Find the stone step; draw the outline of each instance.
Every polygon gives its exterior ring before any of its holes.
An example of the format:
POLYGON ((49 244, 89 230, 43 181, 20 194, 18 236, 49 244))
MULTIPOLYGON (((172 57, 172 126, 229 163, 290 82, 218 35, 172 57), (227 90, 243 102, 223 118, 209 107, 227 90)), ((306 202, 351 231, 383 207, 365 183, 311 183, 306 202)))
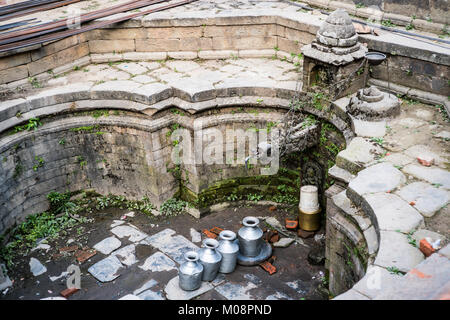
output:
POLYGON ((345 187, 347 186, 350 181, 356 177, 355 175, 351 173, 344 169, 343 169, 336 165, 335 165, 329 169, 327 174, 339 184, 345 187))
POLYGON ((449 299, 450 285, 450 253, 450 245, 448 245, 438 252, 433 254, 428 258, 416 266, 405 275, 401 280, 397 281, 395 286, 389 288, 374 298, 377 300, 422 300, 449 299))
POLYGON ((356 174, 360 171, 364 169, 369 163, 373 162, 378 154, 382 154, 382 148, 361 137, 355 137, 348 145, 346 149, 338 153, 336 160, 336 165, 341 168, 348 171, 352 174, 356 174))

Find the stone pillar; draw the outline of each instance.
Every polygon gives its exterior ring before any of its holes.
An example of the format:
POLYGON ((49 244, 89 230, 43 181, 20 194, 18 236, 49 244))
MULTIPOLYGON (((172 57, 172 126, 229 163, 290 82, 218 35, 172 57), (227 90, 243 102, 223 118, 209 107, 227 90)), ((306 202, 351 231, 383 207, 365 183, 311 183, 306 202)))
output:
POLYGON ((359 89, 364 87, 364 68, 363 59, 368 49, 359 43, 357 34, 350 18, 345 10, 339 9, 330 14, 317 33, 316 38, 311 44, 303 47, 302 51, 304 56, 303 75, 303 91, 314 91, 314 86, 328 87, 332 98, 339 98, 355 92, 359 89), (345 80, 350 78, 350 75, 354 75, 351 80, 349 87, 344 90, 340 90, 341 85, 345 80))

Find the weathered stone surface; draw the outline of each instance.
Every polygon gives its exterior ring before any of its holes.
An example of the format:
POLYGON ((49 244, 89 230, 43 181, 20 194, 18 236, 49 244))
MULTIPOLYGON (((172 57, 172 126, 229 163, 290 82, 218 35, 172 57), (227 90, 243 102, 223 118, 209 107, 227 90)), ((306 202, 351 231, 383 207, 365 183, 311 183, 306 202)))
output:
POLYGON ((380 230, 393 231, 399 230, 399 231, 407 233, 411 231, 423 223, 423 218, 420 213, 399 197, 395 195, 386 193, 379 193, 375 194, 370 194, 363 196, 370 208, 367 211, 371 212, 376 220, 380 230))
POLYGON ((431 217, 439 210, 449 202, 450 198, 450 192, 446 190, 439 188, 434 187, 428 183, 420 182, 414 182, 404 187, 397 192, 398 195, 417 209, 420 213, 426 217, 431 217))
POLYGON ((142 299, 143 300, 166 300, 162 292, 161 291, 157 291, 157 292, 151 290, 147 290, 139 294, 138 297, 142 299))
POLYGON ((121 242, 116 237, 112 236, 105 239, 96 244, 93 248, 102 253, 106 255, 107 255, 121 246, 121 242))
POLYGON ((370 300, 369 297, 366 296, 353 289, 351 289, 346 292, 337 296, 332 300, 370 300))
POLYGON ((146 271, 156 272, 167 271, 173 270, 177 268, 175 262, 162 253, 160 252, 156 252, 145 260, 144 264, 138 267, 146 271))
POLYGON ((265 222, 271 226, 277 229, 281 229, 282 227, 281 223, 274 217, 270 217, 265 219, 265 222))
POLYGON ((425 300, 434 299, 441 290, 447 287, 450 282, 450 273, 447 271, 450 270, 450 260, 446 257, 437 254, 433 254, 428 258, 406 274, 401 281, 397 282, 397 285, 386 290, 375 298, 377 300, 425 300))
POLYGON ((254 299, 250 293, 249 292, 250 290, 258 287, 259 286, 250 281, 246 286, 241 285, 236 283, 230 283, 228 282, 219 286, 215 288, 215 290, 227 299, 230 300, 252 300, 254 299))
POLYGON ((133 291, 133 294, 136 295, 137 295, 155 286, 158 282, 156 280, 152 279, 145 283, 139 288, 133 291))
POLYGON ((333 178, 343 182, 347 184, 353 179, 357 177, 346 170, 341 168, 336 165, 335 165, 329 169, 328 172, 329 176, 333 178))
POLYGON ((337 156, 336 160, 336 164, 340 167, 348 171, 353 174, 357 174, 361 170, 363 169, 365 165, 371 162, 375 159, 375 153, 381 153, 381 149, 363 138, 359 137, 355 137, 350 143, 345 150, 341 151, 337 156))
POLYGON ((32 276, 38 276, 46 272, 47 272, 47 268, 37 259, 32 257, 30 260, 29 264, 30 268, 30 272, 34 275, 32 276))
POLYGON ((177 276, 169 281, 164 290, 166 294, 168 300, 190 300, 214 288, 209 282, 202 282, 202 283, 199 289, 192 291, 186 291, 182 290, 179 286, 179 277, 177 276))
POLYGON ((445 140, 449 140, 450 138, 450 132, 448 131, 442 131, 434 135, 435 138, 440 138, 445 140))
POLYGON ((134 243, 129 245, 115 251, 110 255, 115 256, 120 260, 120 262, 126 266, 130 266, 137 262, 138 262, 135 255, 135 247, 134 243))
POLYGON ((358 207, 354 205, 346 195, 346 191, 345 190, 332 197, 334 204, 340 208, 345 214, 350 216, 351 219, 354 219, 362 231, 368 229, 372 224, 370 220, 365 213, 361 211, 358 207))
POLYGON ((352 122, 352 128, 356 135, 360 137, 383 137, 386 133, 386 122, 384 121, 368 121, 362 120, 352 117, 351 116, 352 122))
POLYGON ((201 236, 200 232, 196 231, 195 229, 191 228, 190 231, 191 239, 193 243, 196 243, 201 242, 201 236))
POLYGON ((406 235, 395 231, 380 231, 380 247, 376 258, 374 264, 383 268, 395 267, 403 272, 407 272, 413 268, 422 261, 423 261, 424 257, 420 250, 410 244, 409 243, 406 235))
POLYGON ((112 255, 96 263, 88 269, 88 272, 98 280, 102 282, 109 282, 115 279, 120 276, 119 270, 124 267, 116 256, 112 255))
POLYGON ((360 197, 366 194, 393 191, 406 181, 406 178, 401 171, 397 169, 390 163, 385 162, 374 165, 359 172, 356 178, 349 183, 349 188, 347 191, 347 196, 353 201, 358 204, 360 203, 360 197))
POLYGON ((403 168, 402 171, 407 174, 411 175, 429 182, 430 183, 443 188, 450 189, 450 172, 446 170, 438 168, 432 167, 426 167, 419 165, 414 164, 410 164, 403 168))
POLYGON ((184 253, 190 250, 198 250, 199 248, 191 242, 184 237, 180 235, 172 236, 175 232, 170 229, 166 229, 152 236, 146 238, 145 241, 148 244, 160 250, 167 255, 180 264, 184 261, 184 253))
POLYGON ((361 120, 380 120, 386 118, 395 116, 400 113, 400 100, 394 95, 382 92, 374 86, 370 86, 372 87, 360 89, 355 97, 351 98, 347 111, 349 113, 354 117, 361 120))
POLYGON ((435 164, 439 164, 446 161, 440 155, 435 153, 430 150, 428 146, 424 145, 416 145, 411 147, 404 151, 405 154, 417 160, 418 158, 428 160, 434 161, 435 164))
POLYGON ((127 238, 131 241, 133 242, 137 242, 142 240, 147 237, 147 234, 146 234, 142 232, 137 229, 130 226, 125 226, 121 225, 111 229, 111 232, 120 238, 127 238))
POLYGON ((389 289, 396 286, 399 281, 403 277, 400 275, 396 275, 391 273, 384 268, 376 266, 369 266, 364 277, 358 282, 353 286, 353 290, 355 290, 364 295, 372 299, 376 296, 389 289))
POLYGON ((0 264, 0 291, 1 291, 13 285, 9 277, 5 274, 3 270, 6 269, 3 264, 0 264))
POLYGON ((435 232, 424 229, 418 229, 412 236, 412 238, 416 240, 416 243, 419 243, 421 239, 423 239, 429 237, 433 242, 439 239, 441 240, 441 244, 446 237, 445 236, 435 232))

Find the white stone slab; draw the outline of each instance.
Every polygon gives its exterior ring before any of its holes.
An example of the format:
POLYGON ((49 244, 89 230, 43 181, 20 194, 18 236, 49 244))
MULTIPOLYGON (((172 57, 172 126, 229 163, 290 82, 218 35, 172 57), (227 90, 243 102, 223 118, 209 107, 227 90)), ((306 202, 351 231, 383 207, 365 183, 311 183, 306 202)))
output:
POLYGON ((190 232, 191 238, 193 243, 196 243, 201 242, 201 233, 192 228, 191 227, 190 232))
POLYGON ((89 268, 88 271, 90 273, 98 280, 102 282, 109 282, 115 279, 120 276, 119 271, 123 266, 117 257, 113 255, 106 258, 98 262, 89 268))
POLYGON ((128 237, 130 242, 137 242, 142 240, 146 238, 148 235, 142 232, 137 229, 130 226, 125 225, 121 225, 111 229, 111 232, 120 238, 128 237))
POLYGON ((450 189, 450 172, 446 170, 434 167, 426 167, 419 165, 413 164, 409 164, 401 170, 406 173, 429 182, 432 184, 438 185, 446 189, 450 189))
POLYGON ((175 278, 171 279, 168 283, 165 288, 166 295, 168 300, 190 300, 213 289, 213 287, 210 283, 206 282, 202 282, 202 283, 199 289, 192 291, 185 291, 180 288, 179 283, 179 278, 177 275, 175 278))
POLYGON ((121 246, 121 241, 116 238, 115 236, 111 236, 95 244, 93 248, 102 253, 106 255, 107 255, 121 246))
POLYGON ((146 271, 156 272, 169 271, 177 268, 175 262, 168 257, 164 254, 160 252, 156 252, 145 260, 144 264, 138 267, 146 271))
POLYGON ((414 182, 404 187, 397 192, 399 196, 409 203, 414 202, 413 206, 421 213, 426 217, 431 217, 439 210, 449 202, 450 198, 450 192, 444 189, 434 187, 428 183, 420 182, 414 182))
POLYGON ((47 268, 37 259, 32 257, 29 262, 30 268, 31 273, 35 276, 38 276, 46 272, 47 272, 47 268))
POLYGON ((135 247, 134 243, 129 245, 115 251, 111 254, 113 256, 117 256, 121 263, 127 266, 130 266, 134 264, 138 261, 135 255, 135 247))

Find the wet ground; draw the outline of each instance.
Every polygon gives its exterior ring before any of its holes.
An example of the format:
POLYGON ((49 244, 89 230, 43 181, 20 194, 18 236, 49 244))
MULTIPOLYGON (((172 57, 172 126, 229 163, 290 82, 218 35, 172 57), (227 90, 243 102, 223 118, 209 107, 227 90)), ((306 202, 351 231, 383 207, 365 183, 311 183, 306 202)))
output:
MULTIPOLYGON (((121 242, 121 248, 134 243, 134 257, 137 261, 128 266, 124 265, 118 272, 119 276, 111 282, 99 282, 88 270, 91 266, 115 253, 118 249, 107 256, 99 252, 87 261, 79 263, 72 252, 61 255, 59 248, 76 245, 82 248, 91 248, 104 239, 113 236, 110 225, 130 210, 111 209, 90 214, 93 221, 74 228, 58 238, 48 242, 51 248, 47 251, 40 249, 16 260, 18 266, 7 274, 15 284, 5 293, 0 295, 0 299, 20 299, 24 300, 57 297, 66 287, 67 276, 55 280, 50 278, 60 276, 73 263, 81 268, 81 290, 70 296, 69 300, 90 299, 119 299, 133 293, 144 299, 167 299, 166 284, 177 275, 177 262, 172 266, 158 267, 147 271, 141 268, 148 257, 161 255, 160 248, 169 260, 175 260, 172 252, 160 247, 159 249, 143 241, 125 237, 118 238, 121 242), (32 257, 36 258, 47 268, 47 272, 35 277, 30 271, 29 261, 32 257), (138 289, 147 284, 148 290, 138 289)), ((202 300, 207 299, 250 299, 254 300, 277 299, 328 299, 327 295, 317 287, 324 281, 324 266, 313 266, 307 260, 308 252, 319 243, 314 238, 304 239, 304 245, 294 243, 286 248, 274 248, 273 255, 277 257, 273 264, 277 269, 276 274, 270 275, 259 266, 246 267, 238 265, 233 273, 225 275, 220 274, 203 293, 193 298, 202 300)), ((252 207, 231 208, 208 215, 199 220, 186 214, 170 218, 152 217, 136 212, 134 217, 126 217, 122 226, 130 224, 149 236, 162 232, 156 238, 160 237, 169 229, 174 231, 172 239, 182 239, 186 244, 192 240, 190 229, 194 228, 198 233, 215 226, 237 232, 241 226, 242 219, 247 216, 276 217, 282 224, 287 213, 281 210, 270 211, 268 206, 256 206, 252 207)), ((188 244, 201 247, 200 242, 188 244)), ((261 228, 266 228, 265 222, 260 222, 261 228)), ((202 233, 202 240, 206 237, 202 233)))

